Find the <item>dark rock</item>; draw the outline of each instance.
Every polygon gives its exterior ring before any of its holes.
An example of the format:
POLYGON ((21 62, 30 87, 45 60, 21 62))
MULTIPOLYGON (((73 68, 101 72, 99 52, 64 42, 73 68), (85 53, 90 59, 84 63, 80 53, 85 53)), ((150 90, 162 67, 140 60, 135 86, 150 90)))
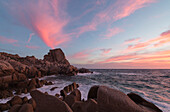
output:
POLYGON ((18 90, 14 93, 17 95, 21 95, 22 92, 21 89, 16 89, 18 90))
POLYGON ((77 72, 82 73, 94 73, 85 68, 81 68, 77 70, 79 71, 77 72))
POLYGON ((76 101, 72 106, 72 108, 74 112, 97 112, 97 102, 95 100, 91 99, 88 100, 84 102, 78 101, 76 101))
POLYGON ((19 112, 19 111, 21 107, 21 105, 17 104, 15 105, 11 108, 10 108, 9 112, 19 112))
POLYGON ((62 95, 64 99, 67 95, 68 94, 64 91, 66 90, 61 90, 60 93, 61 97, 62 95))
POLYGON ((46 82, 45 85, 52 85, 54 84, 50 81, 48 82, 46 82))
POLYGON ((57 97, 61 96, 57 93, 54 95, 57 97))
POLYGON ((27 103, 25 104, 23 104, 19 111, 20 112, 34 112, 33 109, 32 105, 27 103))
POLYGON ((130 94, 127 94, 131 100, 133 100, 136 104, 141 105, 145 107, 149 108, 155 111, 156 112, 162 112, 162 110, 160 110, 157 106, 156 107, 153 103, 149 102, 137 94, 133 93, 128 93, 130 94))
POLYGON ((6 103, 4 104, 0 104, 0 109, 1 111, 5 111, 10 109, 10 106, 6 103))
POLYGON ((57 97, 49 95, 45 95, 45 94, 37 90, 33 91, 32 90, 31 95, 32 97, 35 101, 37 105, 36 108, 36 112, 72 112, 72 111, 68 105, 64 102, 57 98, 57 97))
POLYGON ((69 89, 71 93, 74 89, 73 90, 73 85, 69 85, 69 89))
POLYGON ((81 101, 81 92, 77 89, 74 90, 74 91, 70 93, 67 97, 66 96, 64 100, 71 108, 73 104, 77 101, 81 101))
POLYGON ((69 93, 70 92, 69 87, 70 86, 65 86, 64 89, 66 92, 67 93, 69 93))
POLYGON ((17 104, 21 104, 20 105, 23 103, 21 98, 19 96, 15 96, 9 101, 11 106, 13 106, 17 104))
POLYGON ((13 93, 9 90, 2 90, 4 91, 0 91, 0 99, 9 97, 13 96, 13 93))
POLYGON ((120 91, 106 87, 107 86, 100 86, 98 89, 97 96, 98 108, 98 112, 149 112, 144 110, 143 109, 131 100, 127 95, 120 91))
POLYGON ((49 90, 52 91, 53 91, 57 88, 59 87, 53 87, 49 90))
POLYGON ((74 82, 72 83, 73 89, 77 89, 77 84, 74 82))
POLYGON ((23 97, 22 100, 23 104, 27 103, 28 102, 28 98, 27 97, 23 97))
POLYGON ((11 64, 6 61, 0 60, 0 77, 8 75, 12 75, 15 70, 14 69, 11 65, 11 64))
POLYGON ((66 64, 70 65, 69 64, 69 62, 67 61, 63 52, 59 47, 58 49, 54 49, 49 51, 48 55, 45 55, 44 58, 45 61, 54 62, 66 64))
POLYGON ((92 87, 91 87, 88 93, 88 99, 97 99, 97 94, 99 86, 94 86, 92 87))
POLYGON ((36 103, 34 99, 32 98, 28 101, 29 105, 30 103, 35 111, 36 108, 36 103))

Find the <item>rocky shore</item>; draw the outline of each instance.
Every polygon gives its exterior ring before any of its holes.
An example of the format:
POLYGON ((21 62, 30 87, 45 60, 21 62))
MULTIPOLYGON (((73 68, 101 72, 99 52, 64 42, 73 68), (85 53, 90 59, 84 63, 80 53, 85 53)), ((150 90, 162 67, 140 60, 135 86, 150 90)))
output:
MULTIPOLYGON (((0 111, 19 112, 163 112, 158 108, 153 103, 149 102, 138 95, 134 93, 124 94, 123 92, 104 86, 93 86, 89 91, 87 96, 87 100, 83 99, 80 91, 79 90, 79 85, 75 83, 75 82, 66 86, 58 93, 53 96, 46 93, 42 93, 36 89, 46 85, 53 85, 53 83, 49 81, 39 79, 40 77, 52 75, 57 75, 61 74, 69 77, 77 74, 78 73, 93 73, 85 68, 78 69, 69 63, 61 49, 53 49, 55 50, 50 50, 48 54, 44 56, 44 59, 37 59, 33 56, 21 57, 17 55, 14 55, 6 53, 0 53, 0 100, 4 98, 13 97, 5 103, 0 104, 0 111), (18 97, 22 93, 30 93, 31 97, 29 100, 27 97, 18 97)), ((58 87, 54 87, 49 90, 53 91, 58 87)))
POLYGON ((45 76, 62 74, 63 75, 71 76, 75 75, 80 72, 81 73, 86 73, 90 72, 89 70, 84 68, 78 69, 69 63, 69 61, 65 58, 65 54, 63 52, 59 47, 58 49, 54 49, 49 51, 49 53, 44 56, 44 59, 37 59, 33 56, 21 57, 18 54, 14 55, 2 52, 0 52, 0 99, 10 97, 14 95, 13 92, 14 90, 16 95, 20 95, 21 93, 25 93, 30 92, 34 89, 42 87, 44 85, 51 85, 52 83, 53 82, 48 82, 44 80, 39 80, 38 78, 45 76))
POLYGON ((159 108, 152 103, 144 99, 140 96, 138 94, 132 93, 127 94, 127 95, 122 92, 118 90, 114 89, 104 86, 98 86, 98 85, 91 87, 91 88, 88 93, 87 100, 82 99, 81 97, 81 93, 78 89, 79 85, 75 83, 73 83, 63 88, 60 92, 60 94, 56 93, 56 96, 48 95, 48 93, 43 93, 37 90, 33 90, 30 94, 32 98, 28 100, 27 96, 22 98, 18 96, 14 96, 11 100, 3 104, 0 104, 0 110, 2 111, 9 110, 9 112, 162 112, 159 108))

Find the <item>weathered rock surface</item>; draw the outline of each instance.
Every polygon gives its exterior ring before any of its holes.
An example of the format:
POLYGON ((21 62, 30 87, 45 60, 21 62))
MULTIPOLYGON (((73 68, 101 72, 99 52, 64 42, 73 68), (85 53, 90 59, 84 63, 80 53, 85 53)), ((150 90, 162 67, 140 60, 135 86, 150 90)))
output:
POLYGON ((35 101, 37 105, 36 104, 36 108, 35 112, 72 112, 72 111, 68 105, 67 104, 56 97, 55 96, 47 95, 37 90, 33 91, 32 90, 31 95, 32 97, 35 101))
MULTIPOLYGON (((75 75, 78 73, 78 69, 70 64, 66 58, 63 52, 59 47, 58 49, 56 49, 50 50, 48 54, 44 56, 44 59, 37 59, 33 56, 20 57, 19 55, 14 55, 2 52, 0 52, 0 99, 3 98, 9 97, 13 95, 10 91, 15 90, 16 90, 15 94, 19 95, 22 93, 26 93, 31 91, 37 88, 41 87, 45 84, 46 85, 51 85, 54 83, 50 82, 46 82, 40 81, 36 79, 36 80, 33 78, 41 77, 46 75, 61 74, 70 76, 75 75), (32 80, 30 81, 27 79, 31 78, 32 80)), ((72 90, 72 86, 68 87, 68 90, 72 90)), ((73 89, 75 89, 74 87, 73 85, 73 89)))
POLYGON ((143 108, 150 110, 154 110, 156 112, 163 112, 161 110, 152 103, 146 100, 137 94, 133 93, 128 93, 130 94, 127 94, 131 100, 132 100, 137 104, 143 108))
POLYGON ((72 108, 74 112, 97 112, 97 102, 94 100, 92 99, 90 99, 84 102, 80 101, 76 101, 72 106, 72 108))

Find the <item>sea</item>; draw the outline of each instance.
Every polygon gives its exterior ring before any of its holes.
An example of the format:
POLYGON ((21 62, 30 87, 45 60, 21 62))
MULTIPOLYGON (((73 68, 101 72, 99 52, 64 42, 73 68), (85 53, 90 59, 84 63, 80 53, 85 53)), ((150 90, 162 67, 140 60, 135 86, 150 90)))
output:
MULTIPOLYGON (((71 76, 57 75, 46 76, 40 79, 44 79, 48 81, 52 81, 55 85, 45 86, 42 87, 37 89, 43 92, 48 92, 48 94, 53 95, 57 93, 59 94, 62 89, 66 86, 74 82, 78 83, 80 87, 79 88, 82 94, 82 99, 87 99, 88 92, 90 88, 94 85, 104 85, 121 91, 125 93, 126 94, 132 92, 139 94, 141 96, 147 100, 153 103, 160 108, 164 112, 170 112, 170 70, 168 69, 92 69, 90 70, 94 72, 92 73, 79 73, 79 74, 75 76, 71 76), (53 92, 49 90, 53 87, 59 87, 54 90, 53 92)), ((7 101, 12 98, 9 98, 5 99, 0 99, 0 103, 3 103, 7 102, 7 101)), ((20 96, 26 96, 30 99, 30 95, 29 93, 27 94, 23 94, 20 96)))

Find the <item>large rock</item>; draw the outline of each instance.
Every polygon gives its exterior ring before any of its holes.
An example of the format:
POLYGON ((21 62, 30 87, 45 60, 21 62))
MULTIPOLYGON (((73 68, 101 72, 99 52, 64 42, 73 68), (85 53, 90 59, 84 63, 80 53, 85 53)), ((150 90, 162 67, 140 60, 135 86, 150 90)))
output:
POLYGON ((65 64, 69 65, 69 62, 67 61, 63 52, 59 47, 58 49, 56 49, 50 50, 48 54, 44 56, 44 60, 47 61, 52 62, 56 62, 60 64, 61 62, 61 64, 65 64))
POLYGON ((88 99, 97 99, 97 94, 99 86, 96 85, 96 86, 91 87, 88 93, 88 99))
POLYGON ((90 99, 84 102, 80 101, 76 101, 72 106, 72 108, 74 112, 97 112, 97 102, 94 100, 92 99, 90 99))
POLYGON ((25 103, 27 104, 23 104, 21 108, 20 107, 19 112, 34 112, 33 108, 31 104, 25 103))
POLYGON ((9 112, 19 112, 19 111, 21 107, 21 105, 17 104, 15 105, 11 108, 10 108, 9 112))
POLYGON ((32 90, 31 95, 32 97, 35 101, 37 105, 36 104, 36 108, 35 112, 72 112, 72 111, 68 105, 67 104, 56 97, 55 96, 47 95, 37 90, 33 91, 32 90))
POLYGON ((15 70, 14 69, 11 65, 11 64, 6 61, 0 60, 0 78, 2 76, 11 75, 15 70))
POLYGON ((71 108, 73 104, 77 101, 81 101, 81 92, 77 89, 74 90, 74 91, 69 94, 69 95, 65 97, 64 101, 65 101, 71 108))
POLYGON ((21 104, 20 105, 23 103, 21 98, 19 96, 15 96, 9 101, 11 106, 13 106, 17 104, 21 104))
POLYGON ((1 91, 0 92, 0 99, 9 97, 13 96, 13 93, 9 90, 3 90, 1 91))
POLYGON ((148 101, 147 101, 143 98, 137 94, 133 93, 128 93, 130 94, 127 94, 134 102, 140 106, 143 106, 141 107, 147 109, 148 107, 148 110, 152 110, 156 112, 162 112, 162 110, 161 110, 152 103, 148 101))
POLYGON ((79 71, 77 72, 82 73, 94 73, 89 70, 85 68, 81 68, 77 70, 79 71))
POLYGON ((6 103, 4 104, 0 104, 0 111, 5 111, 10 109, 10 106, 6 103))
POLYGON ((97 96, 98 108, 98 112, 150 112, 144 110, 129 98, 127 95, 120 91, 113 89, 103 86, 100 86, 98 89, 97 96))

